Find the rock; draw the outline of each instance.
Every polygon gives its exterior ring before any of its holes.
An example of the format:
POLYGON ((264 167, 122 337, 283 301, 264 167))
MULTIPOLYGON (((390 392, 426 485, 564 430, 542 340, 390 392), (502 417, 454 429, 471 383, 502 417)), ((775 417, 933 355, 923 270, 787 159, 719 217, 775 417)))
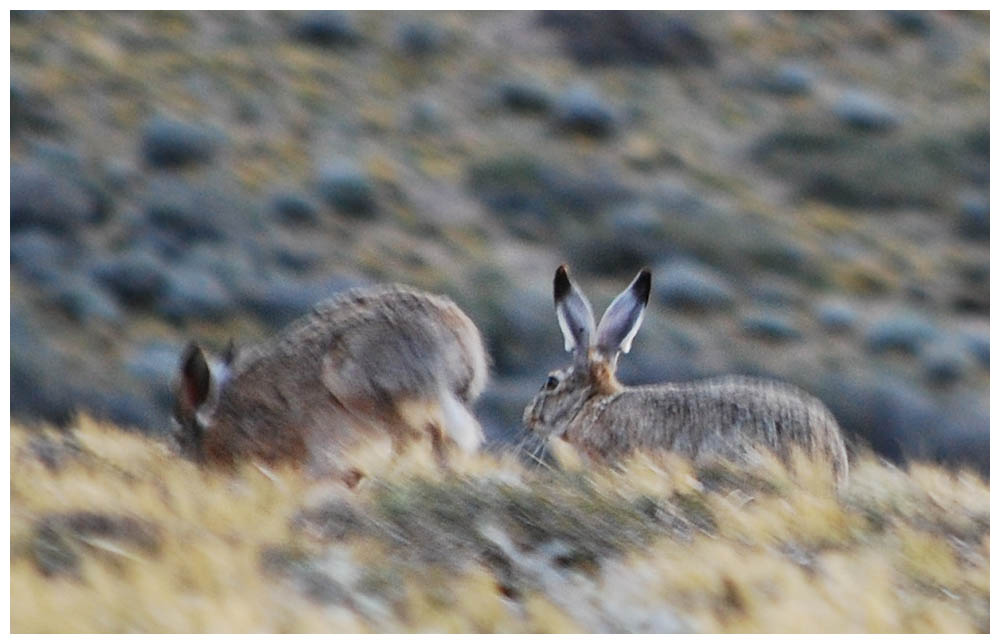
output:
POLYGON ((306 196, 292 191, 282 191, 273 195, 269 202, 269 209, 278 222, 290 226, 314 226, 319 223, 319 210, 316 204, 306 196))
POLYGON ((595 235, 593 230, 588 230, 571 241, 567 246, 567 256, 574 258, 574 263, 582 272, 605 275, 624 273, 655 262, 663 256, 669 244, 664 233, 661 216, 652 205, 644 202, 632 202, 614 209, 608 214, 609 224, 607 233, 595 235))
POLYGON ((960 197, 958 231, 961 236, 971 240, 988 243, 990 238, 990 206, 987 195, 972 194, 967 193, 960 197))
POLYGON ((193 320, 221 321, 235 311, 236 306, 233 297, 215 274, 198 268, 183 265, 174 267, 167 273, 167 282, 156 303, 155 309, 160 315, 174 322, 193 320))
POLYGON ((169 424, 169 418, 162 409, 158 409, 147 400, 135 394, 118 391, 107 391, 87 388, 74 391, 73 408, 78 411, 87 413, 100 420, 107 420, 124 429, 150 430, 156 433, 165 433, 169 424))
POLYGON ((444 110, 435 100, 424 97, 420 97, 411 102, 408 106, 409 120, 409 127, 412 131, 433 133, 445 131, 448 126, 448 120, 444 110))
POLYGON ((802 333, 787 315, 775 312, 762 311, 744 315, 741 321, 741 325, 745 333, 749 336, 771 341, 780 342, 801 339, 802 333))
POLYGON ((440 26, 432 22, 423 22, 404 23, 398 30, 397 35, 398 46, 402 52, 412 57, 420 58, 439 53, 443 50, 447 41, 447 34, 440 26))
POLYGON ((967 350, 974 357, 981 367, 989 370, 990 358, 990 340, 988 335, 968 334, 965 338, 967 350))
POLYGON ((553 102, 551 95, 547 87, 536 81, 529 79, 512 79, 500 83, 496 91, 499 97, 500 104, 512 111, 522 113, 543 113, 549 110, 553 102))
POLYGON ((277 330, 312 310, 314 305, 342 291, 363 284, 359 280, 347 277, 335 276, 319 281, 300 281, 277 277, 249 281, 243 284, 243 290, 237 294, 238 303, 252 313, 271 330, 277 330))
POLYGON ((554 113, 555 123, 561 130, 597 138, 604 138, 613 134, 617 127, 617 118, 613 109, 594 89, 586 85, 576 85, 564 93, 556 102, 554 113))
POLYGON ((61 237, 55 237, 41 230, 31 229, 13 234, 10 239, 10 256, 11 266, 18 274, 39 285, 50 285, 59 281, 63 275, 63 270, 72 256, 73 246, 61 237))
POLYGON ((228 230, 237 226, 234 206, 223 190, 201 183, 172 177, 152 181, 144 198, 146 220, 153 228, 173 238, 185 246, 193 242, 220 242, 228 236, 228 230))
POLYGON ((678 259, 657 267, 654 273, 656 277, 653 281, 653 293, 658 300, 670 308, 697 312, 724 309, 732 305, 734 297, 733 289, 725 276, 709 267, 692 260, 678 259))
POLYGON ((929 34, 932 28, 932 19, 931 12, 927 11, 911 10, 894 10, 885 12, 890 24, 900 31, 907 34, 921 36, 929 34))
POLYGON ((840 333, 852 330, 857 322, 857 313, 851 305, 845 302, 837 300, 828 300, 819 303, 815 308, 815 315, 821 326, 830 333, 840 333))
POLYGON ((12 302, 10 313, 10 411, 12 418, 30 421, 42 420, 61 426, 65 425, 72 419, 73 409, 69 392, 65 382, 66 370, 49 342, 41 337, 41 328, 34 316, 17 302, 12 302))
POLYGON ((142 156, 149 165, 158 168, 172 168, 210 162, 215 155, 220 142, 220 137, 217 133, 199 125, 161 116, 151 118, 144 126, 141 135, 141 148, 142 156))
POLYGON ((44 95, 27 84, 19 81, 12 77, 10 81, 10 127, 12 135, 16 135, 26 130, 45 134, 56 131, 62 127, 57 111, 51 101, 44 95))
POLYGON ((551 294, 537 289, 518 291, 511 288, 497 294, 497 299, 489 304, 489 317, 477 318, 480 322, 489 354, 493 359, 495 371, 499 377, 508 377, 543 374, 564 363, 563 343, 560 338, 553 310, 551 294))
POLYGON ((541 25, 562 31, 565 45, 578 63, 585 65, 659 65, 684 66, 691 65, 707 67, 714 65, 715 59, 711 44, 685 16, 667 14, 657 11, 546 11, 541 14, 541 25))
POLYGON ((833 107, 834 114, 845 124, 859 130, 871 132, 884 132, 895 128, 901 123, 901 118, 897 112, 882 100, 861 91, 853 90, 844 93, 837 101, 833 107))
POLYGON ((63 170, 56 170, 34 162, 11 164, 10 205, 10 224, 12 233, 23 229, 34 228, 45 230, 58 235, 73 235, 78 228, 98 221, 101 217, 101 208, 96 195, 82 186, 78 178, 63 170))
POLYGON ((340 162, 323 167, 319 172, 316 181, 318 191, 324 200, 339 212, 356 217, 368 217, 374 214, 377 208, 374 182, 368 173, 350 162, 340 162))
POLYGON ((183 346, 162 342, 153 342, 135 348, 127 354, 124 363, 124 369, 128 374, 142 389, 150 392, 152 399, 161 410, 167 411, 173 403, 174 396, 172 386, 180 371, 180 358, 183 346))
POLYGON ((970 465, 988 473, 988 452, 989 430, 988 415, 981 402, 960 396, 950 400, 937 401, 924 391, 894 376, 882 373, 864 374, 835 374, 827 376, 813 390, 829 407, 848 437, 869 444, 879 455, 898 463, 910 460, 930 460, 956 465, 970 465))
POLYGON ((952 341, 941 341, 926 345, 921 349, 920 357, 926 378, 934 385, 949 385, 962 378, 971 366, 969 357, 962 346, 952 341))
POLYGON ((606 208, 613 204, 635 200, 635 194, 613 173, 576 174, 544 163, 534 157, 522 155, 508 155, 472 163, 467 180, 468 189, 495 214, 502 218, 508 229, 517 236, 529 239, 552 239, 554 232, 560 230, 566 221, 591 222, 606 208))
POLYGON ((309 272, 313 269, 319 266, 323 258, 320 254, 307 250, 302 250, 292 247, 279 247, 274 249, 272 255, 274 263, 281 268, 286 269, 296 275, 301 275, 309 272))
POLYGON ((787 62, 782 64, 769 75, 762 79, 761 84, 763 89, 779 96, 802 96, 809 95, 812 91, 816 81, 815 76, 808 68, 800 64, 787 62))
POLYGON ((127 306, 140 308, 149 306, 163 293, 168 283, 164 268, 157 259, 148 252, 140 251, 131 251, 110 258, 98 260, 92 267, 90 273, 93 278, 114 293, 120 302, 127 306))
POLYGON ((939 337, 940 333, 937 328, 923 316, 913 313, 901 313, 884 319, 876 323, 869 331, 866 336, 866 344, 869 351, 876 354, 892 350, 899 351, 913 355, 917 354, 923 345, 939 337))
POLYGON ((291 28, 292 36, 296 39, 309 44, 324 47, 335 47, 355 45, 363 39, 352 14, 342 11, 309 11, 297 14, 291 28))
POLYGON ((504 378, 494 379, 475 405, 475 413, 483 427, 488 448, 493 444, 516 445, 523 435, 522 419, 524 408, 538 391, 545 378, 543 374, 538 380, 526 376, 519 378, 504 378))
POLYGON ((96 321, 117 326, 121 325, 124 321, 123 313, 115 301, 88 279, 74 274, 67 277, 54 286, 52 299, 70 318, 76 321, 86 323, 96 321))
POLYGON ((753 147, 751 156, 782 180, 796 187, 800 197, 821 200, 843 208, 892 209, 908 206, 945 209, 953 207, 952 193, 940 187, 968 182, 984 185, 987 181, 982 170, 988 163, 988 155, 970 154, 965 141, 971 132, 938 130, 902 130, 891 136, 872 136, 866 131, 833 127, 816 114, 811 117, 795 117, 793 121, 760 139, 753 147))

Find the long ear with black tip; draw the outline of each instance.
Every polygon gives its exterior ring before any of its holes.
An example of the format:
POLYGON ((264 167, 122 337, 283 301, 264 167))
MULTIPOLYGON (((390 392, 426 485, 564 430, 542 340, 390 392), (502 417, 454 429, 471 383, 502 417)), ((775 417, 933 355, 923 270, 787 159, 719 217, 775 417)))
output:
POLYGON ((182 354, 181 363, 181 369, 180 398, 184 405, 190 409, 196 410, 205 402, 209 395, 211 378, 210 370, 202 350, 194 343, 189 343, 182 354))
POLYGON ((643 269, 626 289, 615 298, 605 312, 597 328, 596 347, 604 355, 608 357, 616 354, 620 351, 626 353, 630 351, 632 342, 641 324, 648 301, 651 287, 651 272, 647 269, 643 269))
POLYGON ((570 279, 565 265, 561 265, 556 271, 554 281, 554 298, 558 322, 564 338, 565 350, 574 352, 578 358, 586 356, 587 352, 594 329, 594 320, 592 308, 589 302, 582 292, 570 279))

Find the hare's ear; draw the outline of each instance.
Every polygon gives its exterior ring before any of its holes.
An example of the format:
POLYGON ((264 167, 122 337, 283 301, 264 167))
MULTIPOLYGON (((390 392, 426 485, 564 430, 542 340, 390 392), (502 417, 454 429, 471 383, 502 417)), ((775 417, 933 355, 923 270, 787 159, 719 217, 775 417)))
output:
POLYGON ((570 279, 565 265, 561 265, 556 271, 554 281, 554 298, 558 322, 564 338, 565 350, 574 352, 578 359, 586 356, 594 328, 594 320, 592 308, 589 302, 582 292, 570 279))
POLYGON ((182 355, 181 362, 181 376, 179 398, 184 407, 191 410, 196 410, 205 402, 209 395, 211 383, 211 373, 203 352, 198 345, 192 342, 188 344, 182 355))
POLYGON ((602 354, 609 357, 620 352, 628 353, 634 338, 641 324, 648 301, 651 287, 651 272, 647 269, 643 269, 626 289, 615 298, 605 312, 597 328, 596 347, 602 354))

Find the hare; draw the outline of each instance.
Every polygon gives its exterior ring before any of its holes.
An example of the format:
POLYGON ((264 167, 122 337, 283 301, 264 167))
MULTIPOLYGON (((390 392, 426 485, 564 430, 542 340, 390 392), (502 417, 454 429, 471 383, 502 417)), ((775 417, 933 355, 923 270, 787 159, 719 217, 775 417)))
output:
POLYGON ((626 388, 614 377, 620 353, 628 353, 643 318, 651 288, 651 271, 643 269, 626 289, 614 299, 595 328, 591 304, 571 279, 564 264, 555 272, 554 295, 557 318, 568 350, 574 355, 573 365, 550 373, 545 384, 524 411, 523 423, 537 438, 560 437, 594 459, 614 459, 635 450, 669 450, 699 461, 719 456, 739 463, 760 447, 769 449, 787 464, 794 446, 830 464, 838 487, 845 485, 848 471, 847 453, 837 422, 822 402, 789 384, 747 377, 731 376, 686 383, 670 383, 626 388))
POLYGON ((315 472, 339 471, 342 450, 363 435, 388 436, 397 452, 407 441, 429 435, 435 456, 443 463, 448 442, 468 452, 476 451, 483 440, 481 427, 468 408, 485 387, 489 362, 478 328, 452 300, 399 285, 352 289, 320 304, 269 342, 236 353, 231 349, 211 366, 199 346, 190 343, 183 353, 174 409, 176 443, 183 454, 201 463, 230 465, 247 456, 269 463, 283 460, 308 464, 315 472))

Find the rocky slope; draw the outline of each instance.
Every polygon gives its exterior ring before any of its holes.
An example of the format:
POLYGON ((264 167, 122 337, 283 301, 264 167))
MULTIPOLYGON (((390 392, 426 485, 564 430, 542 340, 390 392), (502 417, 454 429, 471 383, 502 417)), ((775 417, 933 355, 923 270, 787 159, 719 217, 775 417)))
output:
POLYGON ((503 441, 516 433, 521 410, 548 370, 565 363, 549 294, 553 268, 566 261, 601 309, 643 264, 654 268, 654 295, 647 319, 621 369, 623 381, 635 383, 735 372, 773 375, 794 381, 825 399, 846 429, 892 459, 909 455, 988 467, 989 267, 989 16, 981 13, 716 13, 650 14, 532 13, 185 13, 23 12, 11 17, 11 404, 14 417, 64 422, 79 408, 151 432, 164 431, 178 351, 190 337, 220 349, 231 336, 246 344, 274 332, 318 300, 350 285, 394 279, 452 295, 484 330, 494 357, 494 380, 479 409, 493 439, 503 441))

